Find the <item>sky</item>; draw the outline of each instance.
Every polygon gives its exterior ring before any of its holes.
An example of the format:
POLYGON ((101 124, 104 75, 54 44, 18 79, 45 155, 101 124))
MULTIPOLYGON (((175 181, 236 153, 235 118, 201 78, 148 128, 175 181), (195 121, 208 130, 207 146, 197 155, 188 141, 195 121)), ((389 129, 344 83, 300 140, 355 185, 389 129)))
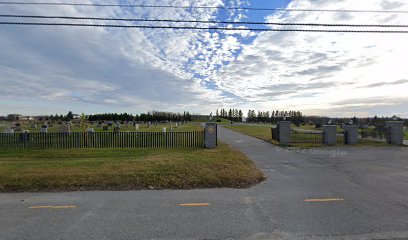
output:
MULTIPOLYGON (((393 116, 408 117, 408 67, 407 63, 408 47, 408 34, 377 34, 317 33, 228 31, 152 29, 126 29, 44 26, 10 26, 0 25, 0 115, 18 113, 26 115, 65 114, 69 111, 88 114, 110 112, 138 113, 153 110, 159 110, 179 112, 186 111, 199 114, 208 114, 220 108, 239 108, 245 112, 250 109, 265 111, 282 110, 299 110, 305 114, 342 117, 365 116, 393 116)), ((408 24, 408 14, 374 13, 240 11, 213 9, 176 9, 65 6, 29 6, 3 5, 0 9, 1 14, 49 15, 163 19, 242 21, 365 24, 408 24)), ((219 6, 320 9, 408 10, 408 3, 404 0, 279 0, 275 1, 257 0, 252 1, 238 0, 178 0, 102 1, 83 0, 68 2, 172 5, 219 6)), ((102 23, 82 19, 80 23, 102 23)), ((67 22, 67 20, 52 20, 56 22, 67 22)))

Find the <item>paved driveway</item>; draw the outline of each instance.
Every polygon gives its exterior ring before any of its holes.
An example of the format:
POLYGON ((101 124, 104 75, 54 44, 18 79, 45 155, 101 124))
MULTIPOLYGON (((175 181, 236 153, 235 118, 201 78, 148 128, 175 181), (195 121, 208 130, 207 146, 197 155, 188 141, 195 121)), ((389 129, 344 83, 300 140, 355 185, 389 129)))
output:
POLYGON ((395 147, 373 148, 333 148, 302 151, 296 149, 286 150, 257 139, 219 127, 219 138, 250 157, 267 177, 266 181, 249 189, 166 190, 160 191, 94 192, 37 193, 0 194, 0 239, 177 239, 391 239, 408 238, 408 148, 395 147), (64 206, 74 208, 58 209, 29 209, 39 205, 64 206), (207 203, 201 206, 179 206, 183 203, 207 203))

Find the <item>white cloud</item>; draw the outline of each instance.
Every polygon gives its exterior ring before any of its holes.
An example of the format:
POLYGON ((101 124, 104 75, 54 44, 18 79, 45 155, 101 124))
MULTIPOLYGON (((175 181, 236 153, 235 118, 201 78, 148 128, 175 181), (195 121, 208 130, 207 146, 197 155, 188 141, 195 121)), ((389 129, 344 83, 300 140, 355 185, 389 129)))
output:
MULTIPOLYGON (((118 109, 125 109, 136 112, 154 109, 177 110, 189 110, 194 112, 211 111, 220 100, 219 92, 203 87, 202 78, 198 78, 195 74, 205 74, 217 55, 229 57, 238 43, 232 35, 225 38, 204 31, 172 30, 159 29, 155 30, 84 28, 6 26, 0 29, 0 44, 3 48, 0 54, 0 82, 2 86, 0 93, 2 99, 21 101, 38 101, 42 99, 53 101, 59 101, 61 105, 70 105, 78 111, 89 111, 89 104, 110 105, 118 109), (203 56, 202 61, 194 61, 198 56, 203 56)), ((12 6, 5 9, 12 13, 24 14, 81 16, 142 17, 168 19, 197 19, 206 20, 214 18, 217 13, 217 9, 163 9, 149 8, 144 10, 128 8, 58 7, 20 7, 12 6)), ((194 5, 213 6, 224 5, 221 0, 196 0, 194 5)), ((178 1, 157 1, 156 5, 189 5, 190 1, 180 0, 178 1)), ((0 114, 18 110, 3 108, 0 114)), ((84 24, 92 21, 84 20, 84 24)), ((65 20, 57 20, 61 22, 68 22, 65 20)), ((31 114, 37 111, 33 108, 31 114)), ((216 62, 222 64, 221 59, 216 62)))
MULTIPOLYGON (((309 114, 335 115, 376 114, 378 109, 385 113, 406 113, 399 102, 407 102, 406 97, 408 74, 406 63, 408 37, 404 35, 378 34, 303 33, 284 32, 256 34, 252 32, 219 32, 157 29, 123 29, 3 26, 0 30, 0 114, 20 111, 29 114, 53 112, 64 112, 71 109, 78 112, 117 111, 139 112, 154 109, 177 111, 189 110, 195 112, 207 113, 221 107, 268 110, 288 108, 302 110, 309 114), (247 39, 256 39, 248 44, 247 39), (350 100, 357 102, 343 104, 350 100)), ((217 9, 150 9, 79 7, 44 7, 10 6, 2 12, 22 14, 150 18, 204 20, 217 19, 217 9)), ((375 14, 287 12, 267 16, 266 20, 272 22, 303 22, 379 24, 405 24, 408 20, 408 14, 375 14)), ((293 0, 288 8, 345 9, 407 9, 407 4, 402 0, 364 0, 360 1, 348 0, 293 0)), ((161 0, 154 3, 158 5, 191 5, 189 0, 161 0)), ((197 0, 193 5, 220 6, 224 4, 222 0, 197 0)), ((230 11, 228 18, 235 21, 246 18, 242 11, 230 11)), ((240 6, 247 1, 235 0, 227 5, 240 6)), ((151 4, 147 0, 140 4, 151 4)), ((134 3, 129 0, 121 3, 134 3)))
MULTIPOLYGON (((244 99, 248 108, 258 108, 266 110, 289 108, 299 109, 311 114, 330 115, 338 102, 357 97, 367 99, 382 99, 386 98, 403 99, 407 98, 408 83, 402 82, 392 84, 396 81, 407 78, 408 72, 405 61, 408 51, 406 43, 408 39, 407 35, 375 34, 319 33, 289 33, 285 32, 271 33, 260 33, 253 44, 245 47, 242 54, 232 64, 225 66, 212 76, 220 89, 244 99), (367 89, 362 86, 379 83, 389 83, 367 89)), ((268 16, 266 21, 273 22, 329 23, 380 24, 403 24, 408 22, 408 16, 404 14, 391 18, 389 14, 354 14, 323 12, 290 12, 268 16)), ((402 0, 393 2, 380 0, 360 1, 347 0, 337 1, 295 0, 290 4, 288 8, 331 9, 406 9, 408 6, 402 0)), ((367 105, 360 105, 364 113, 373 113, 374 106, 381 106, 385 104, 377 101, 367 105)), ((349 105, 350 109, 345 108, 335 114, 349 116, 354 105, 349 105)), ((387 102, 387 107, 393 110, 398 111, 398 102, 387 102)))

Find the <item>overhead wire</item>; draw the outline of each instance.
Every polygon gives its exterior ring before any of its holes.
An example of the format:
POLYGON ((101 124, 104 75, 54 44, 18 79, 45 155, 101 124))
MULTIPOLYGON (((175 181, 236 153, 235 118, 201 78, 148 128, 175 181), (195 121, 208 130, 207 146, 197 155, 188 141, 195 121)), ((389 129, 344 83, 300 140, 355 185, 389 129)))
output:
POLYGON ((294 12, 338 12, 361 13, 397 13, 404 14, 408 13, 408 10, 378 10, 356 9, 311 9, 289 8, 268 8, 246 7, 217 6, 193 6, 195 5, 187 6, 165 5, 157 5, 135 4, 109 4, 87 3, 46 2, 32 2, 10 1, 0 1, 0 5, 32 5, 55 6, 71 6, 94 7, 112 7, 135 8, 164 8, 187 9, 207 9, 230 10, 237 10, 260 11, 271 11, 294 12))

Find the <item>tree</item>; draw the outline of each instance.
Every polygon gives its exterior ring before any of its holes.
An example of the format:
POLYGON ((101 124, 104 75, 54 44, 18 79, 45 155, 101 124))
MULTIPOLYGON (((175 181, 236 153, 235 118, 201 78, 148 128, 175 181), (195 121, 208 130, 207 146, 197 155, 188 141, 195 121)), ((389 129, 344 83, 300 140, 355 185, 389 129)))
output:
POLYGON ((73 119, 73 115, 72 111, 69 111, 67 115, 66 116, 67 120, 72 120, 73 119))
POLYGON ((89 128, 89 125, 87 116, 83 113, 81 115, 80 121, 80 125, 81 129, 85 132, 87 131, 87 128, 89 128))

